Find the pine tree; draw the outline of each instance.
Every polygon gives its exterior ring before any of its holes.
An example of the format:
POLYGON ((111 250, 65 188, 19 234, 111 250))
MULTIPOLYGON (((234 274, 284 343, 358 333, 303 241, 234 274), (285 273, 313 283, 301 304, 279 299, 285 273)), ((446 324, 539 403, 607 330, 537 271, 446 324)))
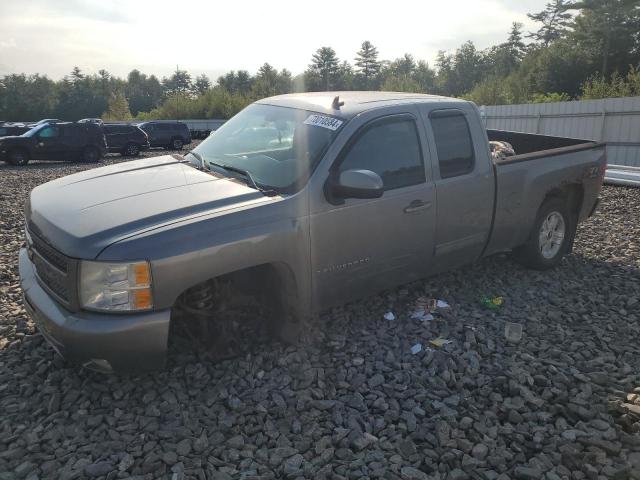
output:
POLYGON ((313 54, 311 63, 308 69, 309 82, 312 89, 319 89, 327 91, 333 89, 338 76, 339 66, 339 62, 335 50, 330 47, 321 47, 313 54))
POLYGON ((193 86, 194 92, 199 95, 201 95, 211 88, 211 83, 209 79, 206 74, 200 74, 196 79, 193 86))
POLYGON ((567 8, 581 10, 580 14, 575 20, 574 30, 572 37, 582 49, 596 51, 601 61, 601 76, 606 77, 610 71, 626 69, 630 63, 637 63, 637 55, 633 55, 640 47, 638 32, 640 28, 640 0, 580 0, 568 4, 567 8))
POLYGON ((548 3, 543 11, 533 14, 526 14, 530 19, 543 24, 536 32, 529 32, 527 37, 539 42, 545 47, 555 40, 559 39, 567 33, 572 15, 567 10, 569 9, 567 0, 555 0, 552 2, 548 3))
POLYGON ((522 40, 522 30, 523 24, 518 22, 513 22, 512 26, 506 45, 517 64, 523 57, 525 52, 525 45, 522 40))
POLYGON ((374 82, 380 73, 381 65, 378 59, 378 50, 370 41, 364 41, 361 46, 361 49, 357 52, 355 60, 356 72, 357 76, 360 78, 365 89, 372 88, 374 82))
POLYGON ((124 121, 131 120, 132 116, 129 109, 129 104, 123 92, 117 92, 112 94, 108 103, 108 109, 102 114, 102 119, 106 121, 124 121))

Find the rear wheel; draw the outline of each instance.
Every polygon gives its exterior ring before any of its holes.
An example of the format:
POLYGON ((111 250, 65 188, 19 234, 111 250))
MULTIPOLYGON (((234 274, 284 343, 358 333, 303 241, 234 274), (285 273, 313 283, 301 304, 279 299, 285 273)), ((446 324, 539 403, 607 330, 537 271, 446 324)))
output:
POLYGON ((131 143, 125 147, 125 148, 122 153, 123 156, 136 156, 139 154, 140 150, 139 146, 137 144, 131 143))
POLYGON ((514 250, 515 257, 522 264, 533 269, 544 270, 555 267, 570 249, 571 242, 575 232, 576 224, 575 216, 570 213, 566 199, 558 198, 550 198, 543 203, 538 212, 531 235, 525 244, 514 250))
POLYGON ((15 166, 22 166, 27 165, 30 159, 28 154, 25 150, 19 149, 15 149, 10 151, 7 158, 8 163, 15 166))
POLYGON ((82 152, 81 157, 81 161, 84 163, 93 163, 97 162, 100 158, 100 154, 97 148, 90 146, 85 148, 82 152))
POLYGON ((171 142, 171 148, 175 150, 181 150, 184 144, 182 139, 178 138, 174 138, 171 142))

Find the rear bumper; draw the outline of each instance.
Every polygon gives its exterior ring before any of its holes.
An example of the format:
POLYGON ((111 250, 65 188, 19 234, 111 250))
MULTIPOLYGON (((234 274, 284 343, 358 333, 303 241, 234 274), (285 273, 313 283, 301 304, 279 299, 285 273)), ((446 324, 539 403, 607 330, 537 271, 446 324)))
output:
POLYGON ((25 249, 21 249, 19 257, 19 270, 25 308, 44 337, 61 356, 70 361, 95 370, 123 373, 135 371, 156 370, 165 365, 170 318, 170 310, 128 315, 102 314, 81 311, 76 313, 68 311, 50 297, 38 283, 33 266, 25 249))

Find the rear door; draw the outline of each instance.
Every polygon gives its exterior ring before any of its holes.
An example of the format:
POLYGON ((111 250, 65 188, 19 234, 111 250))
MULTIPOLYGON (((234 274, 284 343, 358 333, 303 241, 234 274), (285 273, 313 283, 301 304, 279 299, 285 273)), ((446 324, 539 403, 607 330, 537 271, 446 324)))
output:
POLYGON ((462 106, 458 108, 434 108, 432 104, 423 104, 421 110, 435 158, 433 164, 437 202, 437 219, 434 268, 439 271, 474 261, 481 255, 489 235, 493 213, 494 193, 494 175, 488 157, 488 145, 483 131, 479 128, 477 114, 470 106, 462 106))
POLYGON ((141 127, 147 134, 149 138, 150 146, 155 147, 160 145, 158 141, 158 135, 159 133, 157 124, 150 123, 146 124, 143 124, 141 127))
POLYGON ((112 126, 104 127, 108 146, 110 150, 120 151, 125 145, 126 141, 126 135, 124 132, 125 127, 118 125, 110 125, 112 126))
POLYGON ((435 192, 428 168, 429 157, 423 148, 423 136, 418 125, 417 112, 412 105, 391 108, 389 114, 381 117, 378 112, 367 112, 358 119, 364 123, 353 134, 327 172, 317 172, 313 178, 310 224, 314 298, 316 308, 320 309, 422 277, 426 274, 433 252, 435 192), (331 205, 323 194, 323 185, 328 176, 349 169, 365 169, 379 173, 384 183, 385 192, 379 199, 346 199, 342 205, 331 205))

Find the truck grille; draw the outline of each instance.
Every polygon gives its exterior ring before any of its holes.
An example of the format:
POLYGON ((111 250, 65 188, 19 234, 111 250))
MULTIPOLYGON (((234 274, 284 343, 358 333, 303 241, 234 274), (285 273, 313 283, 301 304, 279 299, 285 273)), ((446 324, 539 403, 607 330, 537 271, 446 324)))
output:
POLYGON ((39 280, 42 286, 56 297, 57 300, 68 308, 72 308, 76 303, 76 294, 75 290, 76 274, 76 269, 77 261, 61 253, 31 231, 28 231, 27 240, 27 245, 30 258, 35 268, 39 280))

